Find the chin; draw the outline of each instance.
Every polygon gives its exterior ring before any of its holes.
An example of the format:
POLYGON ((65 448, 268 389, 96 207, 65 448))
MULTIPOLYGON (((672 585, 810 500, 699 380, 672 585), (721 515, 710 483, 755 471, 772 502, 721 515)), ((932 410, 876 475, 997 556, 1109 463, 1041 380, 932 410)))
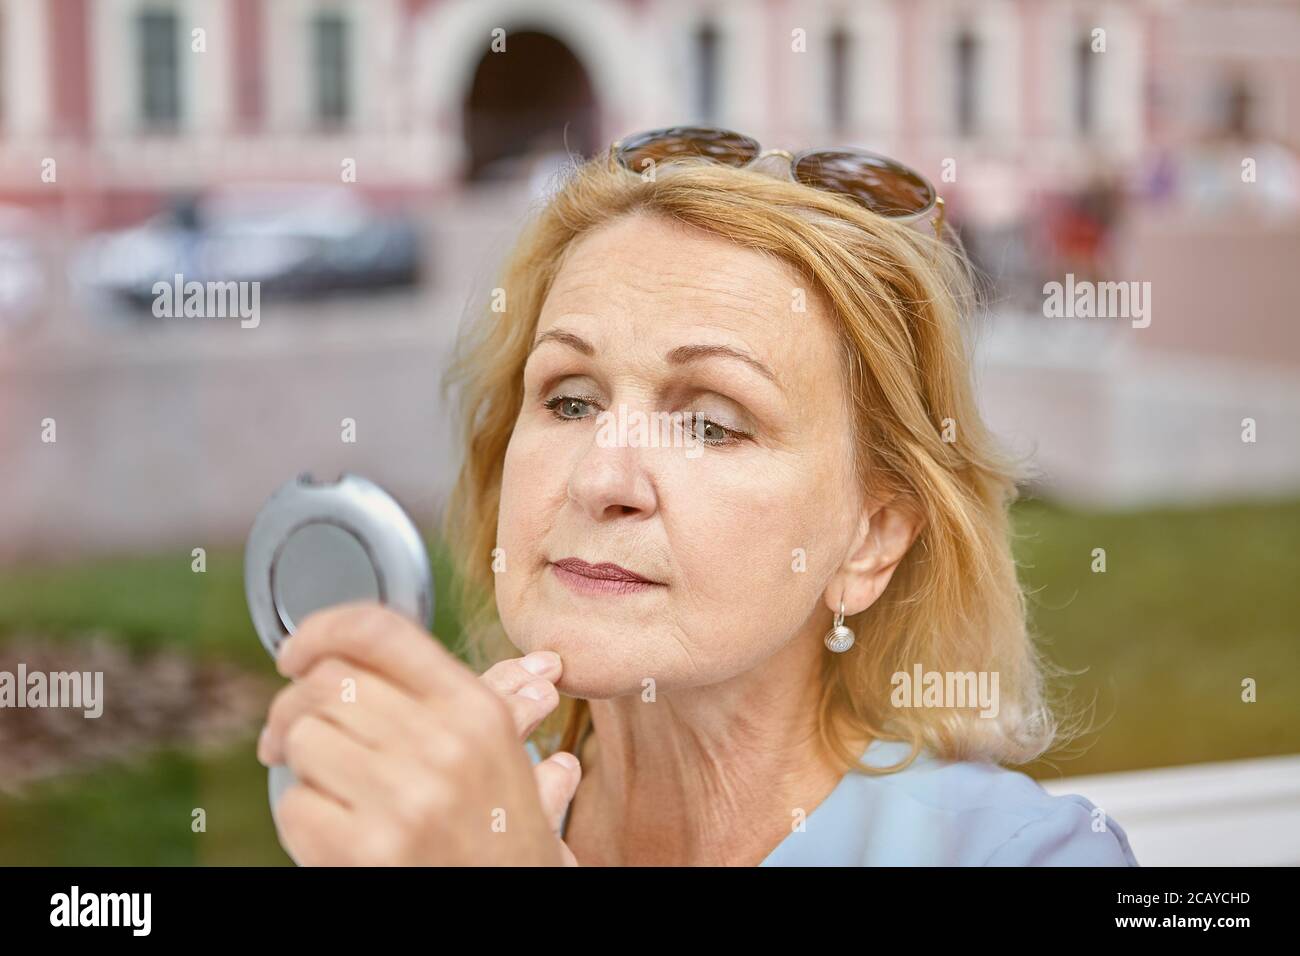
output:
POLYGON ((546 642, 545 647, 559 653, 563 662, 562 674, 556 686, 561 693, 571 696, 592 699, 605 699, 642 693, 644 678, 655 677, 657 689, 663 685, 662 676, 657 676, 654 668, 636 664, 632 655, 618 659, 611 657, 607 649, 596 649, 585 639, 580 643, 571 639, 546 642))
POLYGON ((552 650, 559 654, 563 663, 562 674, 555 687, 568 696, 590 699, 603 699, 643 693, 645 678, 654 678, 657 693, 674 679, 678 662, 671 662, 644 646, 645 632, 638 633, 642 646, 631 644, 631 636, 624 637, 620 628, 595 629, 589 621, 579 628, 562 628, 556 632, 553 619, 546 631, 527 630, 514 644, 525 654, 537 650, 552 650))
POLYGON ((556 686, 558 692, 569 697, 590 700, 604 700, 626 695, 630 691, 613 681, 607 679, 598 674, 570 676, 567 669, 556 686))

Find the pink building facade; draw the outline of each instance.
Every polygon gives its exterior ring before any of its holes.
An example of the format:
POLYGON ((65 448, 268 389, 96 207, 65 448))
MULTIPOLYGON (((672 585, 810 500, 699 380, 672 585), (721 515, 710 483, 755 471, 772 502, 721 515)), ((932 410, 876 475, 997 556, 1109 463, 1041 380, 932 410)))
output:
POLYGON ((566 128, 567 148, 586 153, 635 128, 695 121, 723 123, 780 145, 853 143, 897 155, 942 180, 969 218, 1015 215, 1029 185, 1069 186, 1101 163, 1129 169, 1156 146, 1178 146, 1210 127, 1236 84, 1245 85, 1255 126, 1294 149, 1300 145, 1300 16, 1294 2, 1014 0, 729 0, 709 3, 658 0, 7 0, 0 16, 0 201, 72 206, 77 220, 102 225, 137 215, 169 191, 242 180, 335 180, 343 157, 356 160, 359 185, 377 195, 438 195, 530 145, 561 143, 555 130, 566 128), (41 176, 50 157, 57 161, 57 181, 41 176))

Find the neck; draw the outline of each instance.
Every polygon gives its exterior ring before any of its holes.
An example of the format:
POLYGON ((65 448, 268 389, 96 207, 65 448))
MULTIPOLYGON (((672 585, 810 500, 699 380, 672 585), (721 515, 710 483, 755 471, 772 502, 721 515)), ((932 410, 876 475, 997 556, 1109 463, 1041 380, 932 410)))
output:
POLYGON ((834 789, 842 775, 822 749, 816 729, 824 648, 818 636, 801 635, 757 668, 720 684, 662 692, 651 702, 634 695, 590 702, 592 729, 580 754, 584 773, 570 810, 564 838, 582 865, 758 865, 790 832, 798 811, 807 814, 834 789))

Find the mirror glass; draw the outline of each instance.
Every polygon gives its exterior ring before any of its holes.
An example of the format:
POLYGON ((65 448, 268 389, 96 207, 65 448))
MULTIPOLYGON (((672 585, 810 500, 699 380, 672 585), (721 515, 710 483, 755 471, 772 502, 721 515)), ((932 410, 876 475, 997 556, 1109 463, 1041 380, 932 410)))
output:
POLYGON ((358 600, 380 600, 379 580, 366 550, 355 534, 337 525, 323 522, 306 524, 291 534, 281 547, 271 571, 272 591, 277 611, 288 633, 295 631, 296 622, 322 607, 358 600))

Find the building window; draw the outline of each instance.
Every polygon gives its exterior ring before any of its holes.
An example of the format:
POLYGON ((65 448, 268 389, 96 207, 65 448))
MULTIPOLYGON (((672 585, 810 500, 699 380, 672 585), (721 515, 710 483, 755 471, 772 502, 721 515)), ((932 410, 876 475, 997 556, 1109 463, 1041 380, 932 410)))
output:
POLYGON ((849 92, 851 85, 849 54, 849 35, 843 27, 836 27, 829 38, 829 72, 828 83, 829 114, 832 130, 837 133, 843 133, 848 125, 849 113, 849 92))
POLYGON ((313 22, 313 64, 316 118, 322 125, 336 125, 346 122, 350 112, 349 90, 350 86, 349 25, 345 18, 337 13, 328 12, 317 15, 313 22))
POLYGON ((955 70, 955 107, 957 131, 963 137, 971 136, 977 131, 978 123, 979 45, 977 37, 967 28, 957 35, 954 46, 955 70))
POLYGON ((180 122, 179 23, 175 11, 150 10, 140 13, 136 22, 138 43, 140 90, 140 112, 144 125, 149 128, 164 129, 174 128, 180 122))
POLYGON ((1084 136, 1092 134, 1095 128, 1096 82, 1095 55, 1092 49, 1090 36, 1085 35, 1077 41, 1074 52, 1075 95, 1074 108, 1075 127, 1078 133, 1084 136))
POLYGON ((715 119, 717 104, 719 35, 713 23, 705 22, 697 30, 695 40, 697 108, 697 114, 701 122, 709 122, 715 119))

